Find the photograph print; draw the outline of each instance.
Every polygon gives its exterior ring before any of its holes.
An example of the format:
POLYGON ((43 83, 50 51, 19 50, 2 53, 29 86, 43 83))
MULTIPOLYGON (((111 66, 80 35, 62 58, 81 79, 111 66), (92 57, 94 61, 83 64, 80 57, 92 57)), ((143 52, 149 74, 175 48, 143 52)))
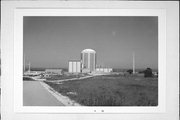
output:
POLYGON ((23 95, 23 106, 120 106, 158 106, 158 16, 24 16, 23 19, 23 95))

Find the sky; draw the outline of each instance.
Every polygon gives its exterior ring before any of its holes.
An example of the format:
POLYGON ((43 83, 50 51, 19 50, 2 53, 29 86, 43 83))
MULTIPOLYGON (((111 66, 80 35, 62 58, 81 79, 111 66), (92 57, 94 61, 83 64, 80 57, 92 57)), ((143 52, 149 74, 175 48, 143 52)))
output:
POLYGON ((140 17, 136 16, 136 17, 131 16, 127 17, 123 16, 107 16, 97 17, 93 16, 85 17, 69 17, 44 17, 46 16, 36 17, 30 16, 28 17, 24 17, 23 26, 23 50, 26 59, 26 63, 30 62, 32 67, 59 68, 68 68, 68 60, 80 60, 80 54, 82 50, 87 48, 96 50, 97 56, 97 65, 100 65, 104 67, 118 68, 127 69, 132 68, 132 57, 133 51, 135 54, 135 63, 136 68, 140 69, 149 67, 153 69, 158 69, 158 17, 145 17, 147 16, 140 17))

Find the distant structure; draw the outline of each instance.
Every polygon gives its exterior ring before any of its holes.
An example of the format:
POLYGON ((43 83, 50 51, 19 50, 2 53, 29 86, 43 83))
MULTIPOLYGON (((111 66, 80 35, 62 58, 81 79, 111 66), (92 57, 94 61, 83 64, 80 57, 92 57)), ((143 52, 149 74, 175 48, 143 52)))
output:
POLYGON ((111 68, 96 68, 96 73, 109 73, 113 71, 113 69, 111 68))
POLYGON ((91 49, 85 49, 81 51, 81 60, 70 60, 68 63, 68 72, 71 73, 87 73, 95 75, 99 75, 108 74, 112 72, 113 70, 112 68, 104 67, 99 66, 99 68, 96 63, 97 59, 97 55, 95 50, 91 49))
POLYGON ((30 74, 31 70, 31 65, 29 61, 29 65, 28 63, 29 67, 28 71, 30 74))
POLYGON ((82 73, 87 73, 94 72, 96 68, 96 51, 92 49, 84 49, 81 53, 81 60, 82 64, 81 69, 82 67, 82 73))
POLYGON ((81 71, 81 61, 79 60, 73 60, 69 61, 68 65, 69 63, 69 67, 68 72, 71 73, 80 73, 81 71))
POLYGON ((25 60, 25 55, 24 53, 23 60, 23 72, 25 72, 25 68, 26 66, 25 63, 26 65, 25 60))
POLYGON ((133 51, 133 74, 135 74, 135 53, 133 51))
POLYGON ((62 75, 62 69, 46 69, 45 72, 45 74, 49 74, 62 75))

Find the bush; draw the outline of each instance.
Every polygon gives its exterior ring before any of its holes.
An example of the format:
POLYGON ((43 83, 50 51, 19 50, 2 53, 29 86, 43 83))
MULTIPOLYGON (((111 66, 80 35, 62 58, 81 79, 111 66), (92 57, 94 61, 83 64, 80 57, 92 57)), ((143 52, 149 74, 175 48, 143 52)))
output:
POLYGON ((153 77, 152 70, 151 68, 147 68, 144 72, 144 77, 153 77))
POLYGON ((132 74, 133 70, 131 69, 130 69, 126 71, 130 74, 132 74))

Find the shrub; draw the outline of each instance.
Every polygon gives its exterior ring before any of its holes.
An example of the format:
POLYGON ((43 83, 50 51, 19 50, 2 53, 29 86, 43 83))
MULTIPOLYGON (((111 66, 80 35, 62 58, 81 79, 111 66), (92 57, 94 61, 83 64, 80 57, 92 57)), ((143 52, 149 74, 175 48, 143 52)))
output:
POLYGON ((144 72, 144 77, 153 77, 152 70, 151 68, 147 68, 144 72))
POLYGON ((126 71, 130 74, 132 74, 133 70, 131 69, 130 69, 126 71))

